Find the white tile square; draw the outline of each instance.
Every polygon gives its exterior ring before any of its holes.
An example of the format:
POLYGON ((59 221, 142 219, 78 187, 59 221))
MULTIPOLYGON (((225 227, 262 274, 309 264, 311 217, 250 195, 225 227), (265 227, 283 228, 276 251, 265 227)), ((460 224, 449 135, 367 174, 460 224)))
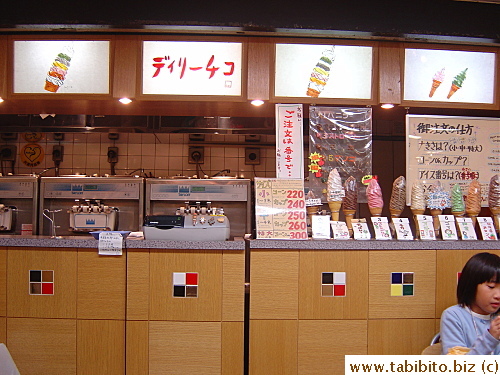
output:
POLYGON ((173 285, 185 285, 186 283, 186 273, 182 273, 174 272, 173 275, 173 285))
POLYGON ((346 282, 346 273, 344 272, 334 272, 333 277, 334 275, 334 284, 345 284, 346 282))

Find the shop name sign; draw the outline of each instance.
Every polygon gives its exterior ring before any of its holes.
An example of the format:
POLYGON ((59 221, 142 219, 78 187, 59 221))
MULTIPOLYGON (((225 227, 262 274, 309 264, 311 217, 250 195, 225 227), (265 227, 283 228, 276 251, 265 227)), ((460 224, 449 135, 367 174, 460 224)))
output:
POLYGON ((222 96, 240 96, 242 88, 242 43, 216 42, 166 41, 143 41, 142 95, 192 95, 197 96, 201 95, 222 96))
POLYGON ((50 95, 65 94, 109 94, 110 60, 110 41, 71 41, 14 41, 13 92, 21 94, 35 94, 41 93, 50 95))

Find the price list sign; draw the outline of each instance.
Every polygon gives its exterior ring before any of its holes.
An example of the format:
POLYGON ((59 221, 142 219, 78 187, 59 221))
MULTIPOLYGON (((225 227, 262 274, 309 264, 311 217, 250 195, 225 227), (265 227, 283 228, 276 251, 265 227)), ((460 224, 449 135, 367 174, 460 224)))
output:
POLYGON ((255 178, 256 214, 256 219, 257 239, 275 239, 298 240, 304 240, 308 238, 307 231, 305 200, 303 181, 302 179, 277 179, 255 178))

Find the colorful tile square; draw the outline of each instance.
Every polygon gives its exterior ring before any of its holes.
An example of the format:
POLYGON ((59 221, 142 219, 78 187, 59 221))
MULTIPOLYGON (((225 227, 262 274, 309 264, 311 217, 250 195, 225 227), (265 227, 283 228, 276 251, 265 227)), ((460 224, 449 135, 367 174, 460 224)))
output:
POLYGON ((173 297, 184 298, 188 298, 198 297, 198 285, 199 277, 198 273, 194 272, 174 272, 172 276, 173 282, 173 297))
POLYGON ((322 272, 321 279, 322 283, 321 288, 321 297, 342 297, 346 296, 346 272, 322 272))
POLYGON ((29 270, 29 295, 54 295, 54 271, 50 270, 29 270))
POLYGON ((390 296, 414 296, 414 273, 410 272, 392 272, 391 275, 391 283, 390 296))

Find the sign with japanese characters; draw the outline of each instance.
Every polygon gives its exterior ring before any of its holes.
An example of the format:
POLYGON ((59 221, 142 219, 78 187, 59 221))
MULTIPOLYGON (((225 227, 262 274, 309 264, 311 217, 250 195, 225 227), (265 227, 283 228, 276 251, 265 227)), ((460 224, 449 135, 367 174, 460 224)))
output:
POLYGON ((276 104, 276 174, 277 178, 304 179, 304 174, 303 136, 303 108, 302 104, 276 104))
POLYGON ((50 94, 109 94, 110 60, 110 41, 14 41, 13 78, 13 93, 25 94, 43 93, 50 94))
POLYGON ((477 103, 493 104, 495 100, 495 72, 496 66, 495 53, 484 52, 420 49, 405 49, 404 100, 411 101, 477 103))
POLYGON ((325 45, 291 44, 276 44, 275 85, 275 97, 338 98, 363 99, 372 99, 372 68, 373 54, 371 46, 325 45))
MULTIPOLYGON (((477 179, 482 188, 482 206, 487 206, 488 187, 491 177, 496 174, 500 173, 500 118, 485 118, 417 115, 406 115, 407 159, 407 170, 406 177, 408 186, 412 186, 416 180, 420 180, 424 184, 425 194, 429 191, 431 186, 439 181, 445 190, 451 191, 454 184, 459 184, 466 195, 471 181, 477 179)), ((410 204, 411 189, 407 189, 407 203, 410 204)))
POLYGON ((191 95, 240 96, 242 89, 241 85, 242 69, 242 43, 218 42, 168 41, 143 41, 143 52, 142 93, 149 95, 191 95))
POLYGON ((256 227, 257 239, 275 239, 304 240, 308 238, 307 229, 304 188, 302 179, 277 179, 255 178, 255 203, 256 227))
POLYGON ((371 108, 352 108, 318 107, 311 106, 309 116, 309 162, 308 166, 309 174, 309 189, 313 191, 315 197, 321 197, 323 202, 327 202, 327 184, 330 171, 337 168, 343 182, 352 175, 356 179, 358 186, 358 203, 366 202, 365 188, 362 184, 362 178, 372 174, 372 113, 371 108))

